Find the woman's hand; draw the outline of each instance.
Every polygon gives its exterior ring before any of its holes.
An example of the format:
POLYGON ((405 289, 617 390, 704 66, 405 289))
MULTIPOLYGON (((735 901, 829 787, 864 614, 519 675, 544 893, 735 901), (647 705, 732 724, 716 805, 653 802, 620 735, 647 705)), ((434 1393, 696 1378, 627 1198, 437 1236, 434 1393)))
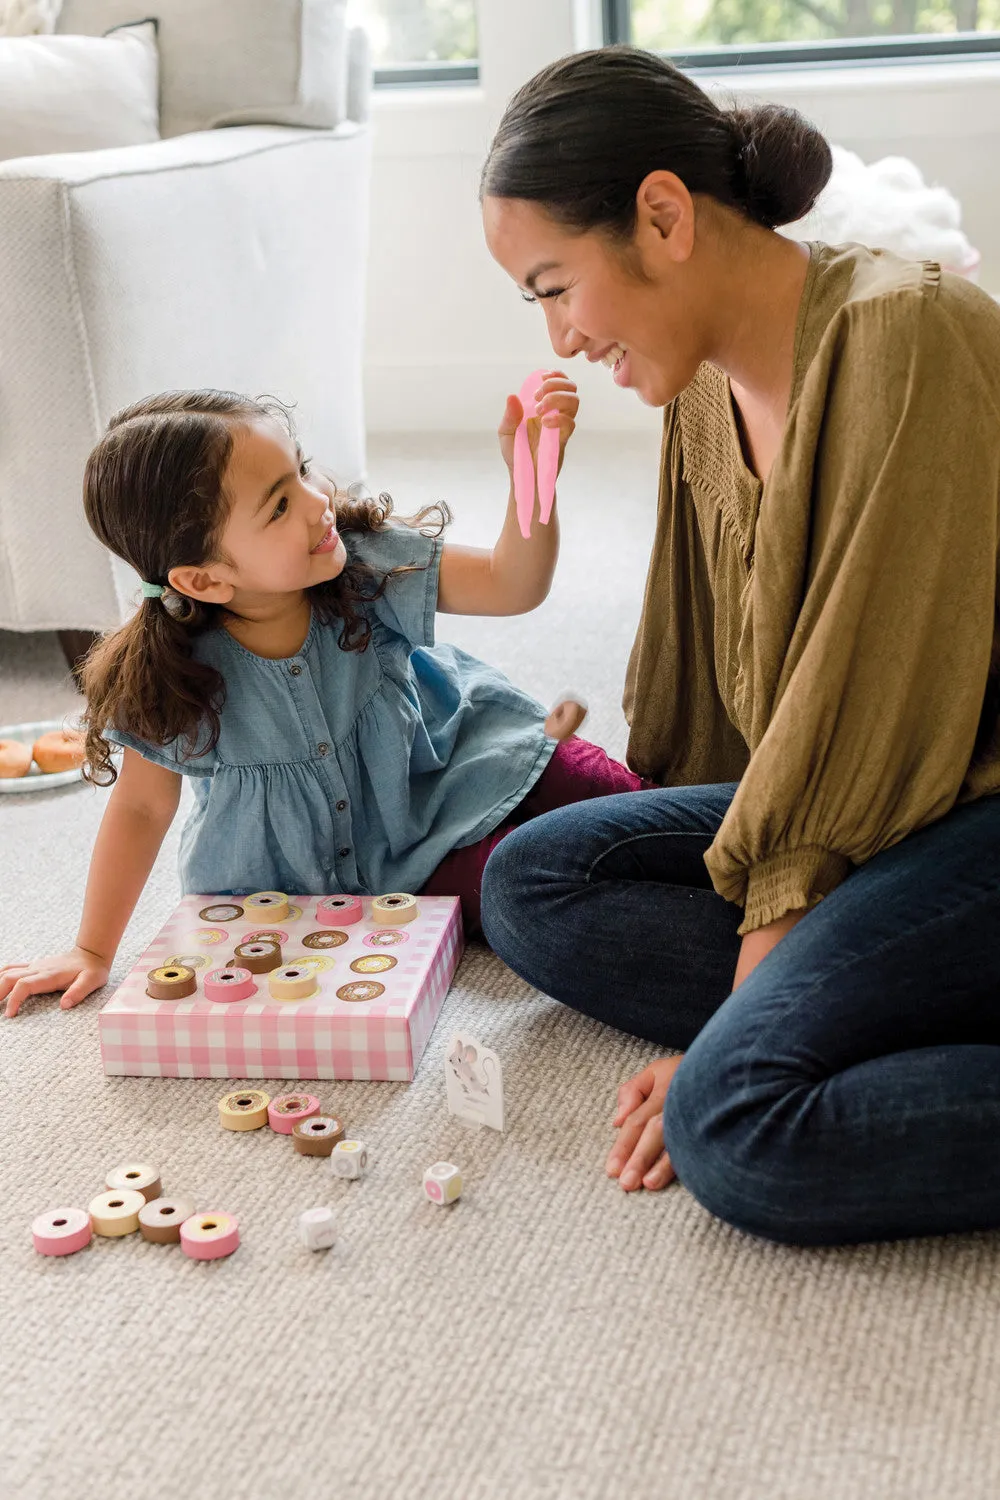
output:
MULTIPOLYGON (((536 394, 537 417, 528 419, 527 428, 532 455, 536 458, 541 427, 558 427, 560 435, 559 460, 557 474, 561 469, 566 445, 575 428, 575 420, 579 407, 579 399, 575 383, 560 372, 547 372, 536 394)), ((508 397, 498 433, 502 455, 513 480, 514 438, 524 414, 520 399, 513 395, 508 397)))
POLYGON ((657 1060, 619 1088, 618 1106, 613 1123, 620 1134, 607 1160, 606 1171, 609 1176, 617 1177, 623 1190, 632 1191, 641 1186, 651 1191, 665 1187, 676 1176, 663 1146, 662 1111, 668 1088, 683 1058, 683 1054, 657 1060))
POLYGON ((111 967, 96 955, 76 946, 70 951, 25 964, 11 964, 0 966, 0 1005, 6 999, 6 1017, 16 1016, 24 1001, 32 995, 64 991, 60 1003, 61 1009, 68 1010, 108 982, 111 967))

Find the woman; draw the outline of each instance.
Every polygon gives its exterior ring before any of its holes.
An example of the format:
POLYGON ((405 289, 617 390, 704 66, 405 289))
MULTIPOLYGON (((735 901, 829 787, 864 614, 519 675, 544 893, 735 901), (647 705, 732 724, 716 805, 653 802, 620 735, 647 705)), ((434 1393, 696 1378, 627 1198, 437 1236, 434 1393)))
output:
POLYGON ((656 1061, 621 1089, 608 1171, 628 1190, 662 1188, 675 1174, 709 1210, 746 1231, 793 1243, 822 1245, 1000 1225, 1000 626, 997 609, 1000 514, 1000 309, 982 292, 940 269, 859 248, 802 247, 773 232, 807 213, 831 173, 828 144, 800 115, 772 106, 724 110, 664 60, 628 47, 568 57, 539 74, 512 99, 492 145, 481 187, 488 246, 526 296, 541 302, 554 350, 612 365, 616 382, 665 410, 658 524, 625 697, 631 767, 662 787, 557 810, 513 833, 491 857, 483 889, 484 930, 497 952, 532 984, 591 1016, 687 1054, 656 1061))

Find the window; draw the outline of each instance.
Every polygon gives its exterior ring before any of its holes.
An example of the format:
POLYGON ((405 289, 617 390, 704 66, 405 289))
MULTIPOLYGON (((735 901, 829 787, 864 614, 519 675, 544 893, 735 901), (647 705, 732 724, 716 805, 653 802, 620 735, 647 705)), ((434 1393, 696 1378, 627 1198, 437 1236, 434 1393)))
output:
POLYGON ((947 53, 1000 52, 1000 0, 605 0, 608 40, 631 41, 693 66, 759 65, 785 62, 855 60, 947 53))
POLYGON ((347 22, 364 26, 371 38, 375 68, 375 81, 379 84, 410 84, 422 82, 474 82, 478 75, 475 0, 349 0, 347 22))

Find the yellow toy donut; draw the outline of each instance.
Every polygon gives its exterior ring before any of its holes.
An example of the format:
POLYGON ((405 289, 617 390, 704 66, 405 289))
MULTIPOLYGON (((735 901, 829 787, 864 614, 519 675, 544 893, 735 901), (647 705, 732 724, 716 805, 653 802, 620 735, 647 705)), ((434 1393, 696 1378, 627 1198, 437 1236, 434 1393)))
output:
POLYGON ((261 891, 241 898, 245 917, 248 922, 276 922, 288 919, 290 912, 290 904, 286 893, 273 891, 261 891))
POLYGON ((48 774, 67 771, 81 766, 85 758, 85 736, 79 731, 58 730, 46 733, 35 742, 31 754, 42 773, 48 774))
POLYGON ((0 778, 11 779, 25 776, 29 771, 32 760, 32 751, 27 745, 15 740, 0 740, 0 778))
POLYGON ((414 897, 407 893, 396 892, 378 896, 372 901, 371 912, 371 919, 374 923, 384 926, 402 925, 413 921, 418 915, 418 906, 414 897))

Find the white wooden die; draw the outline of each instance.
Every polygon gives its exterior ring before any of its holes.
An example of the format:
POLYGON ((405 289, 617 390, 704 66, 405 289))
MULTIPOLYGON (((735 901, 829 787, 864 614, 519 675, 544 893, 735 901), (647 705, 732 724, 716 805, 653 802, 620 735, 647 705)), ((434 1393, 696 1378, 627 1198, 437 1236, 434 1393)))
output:
POLYGON ((336 1224, 334 1212, 328 1207, 317 1207, 304 1211, 299 1218, 299 1237, 308 1250, 319 1250, 329 1248, 336 1242, 336 1224))
POLYGON ((331 1170, 337 1176, 349 1179, 360 1179, 367 1167, 368 1155, 366 1146, 360 1140, 344 1140, 337 1143, 330 1157, 331 1170))
POLYGON ((431 1201, 440 1204, 452 1203, 460 1196, 462 1189, 462 1179, 459 1169, 451 1163, 442 1161, 432 1164, 425 1172, 423 1180, 424 1192, 431 1201))

